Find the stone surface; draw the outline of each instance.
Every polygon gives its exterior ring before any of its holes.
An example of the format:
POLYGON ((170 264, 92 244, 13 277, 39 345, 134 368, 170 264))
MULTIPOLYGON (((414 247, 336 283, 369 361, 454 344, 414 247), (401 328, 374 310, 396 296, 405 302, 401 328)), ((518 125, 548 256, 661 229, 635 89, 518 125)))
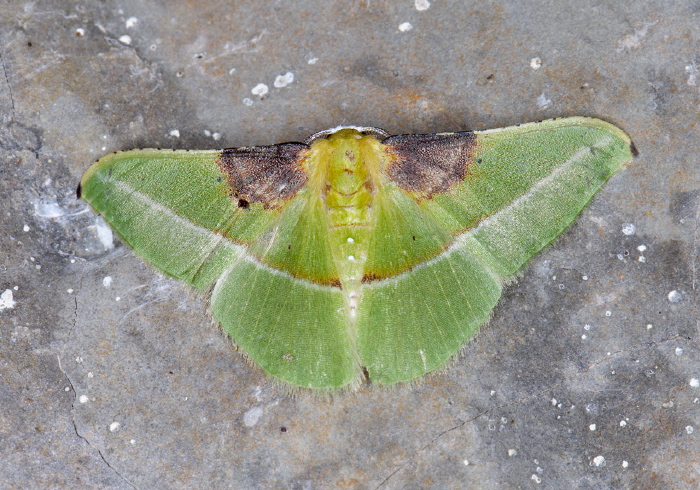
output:
POLYGON ((5 488, 71 487, 76 488, 533 488, 696 488, 700 483, 699 217, 700 15, 695 1, 430 2, 391 1, 221 2, 11 0, 0 6, 0 231, 0 293, 4 292, 0 323, 0 484, 5 488), (342 124, 378 126, 393 134, 491 128, 557 116, 597 116, 623 127, 633 137, 641 155, 608 183, 565 235, 537 257, 507 291, 492 320, 449 368, 412 385, 382 390, 365 386, 357 393, 321 399, 307 393, 291 395, 244 361, 208 318, 206 299, 159 275, 123 246, 75 194, 76 183, 92 161, 107 152, 137 147, 218 148, 301 140, 313 132, 342 124))

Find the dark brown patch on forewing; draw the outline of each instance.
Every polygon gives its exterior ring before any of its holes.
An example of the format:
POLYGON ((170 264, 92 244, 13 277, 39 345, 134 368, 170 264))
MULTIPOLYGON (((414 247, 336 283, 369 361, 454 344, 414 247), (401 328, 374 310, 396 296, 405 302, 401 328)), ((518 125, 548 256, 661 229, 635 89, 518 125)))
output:
POLYGON ((283 201, 292 197, 303 187, 307 180, 307 176, 302 167, 302 162, 310 148, 306 145, 301 143, 285 143, 280 145, 252 147, 231 148, 223 150, 217 162, 221 169, 227 176, 232 198, 237 202, 239 207, 247 208, 250 203, 261 203, 268 207, 276 207, 283 201))
POLYGON ((476 135, 472 132, 460 132, 449 134, 425 134, 392 136, 383 141, 393 158, 387 168, 388 175, 397 185, 408 191, 421 194, 423 198, 430 198, 435 193, 445 192, 463 181, 471 163, 476 145, 476 135))

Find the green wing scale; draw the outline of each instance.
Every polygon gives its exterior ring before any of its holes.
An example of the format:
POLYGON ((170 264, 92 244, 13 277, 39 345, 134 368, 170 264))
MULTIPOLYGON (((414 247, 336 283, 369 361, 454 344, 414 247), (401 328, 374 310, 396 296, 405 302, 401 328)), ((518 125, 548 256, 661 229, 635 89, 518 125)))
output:
POLYGON ((562 233, 610 176, 630 161, 635 150, 628 136, 618 128, 598 119, 574 117, 477 132, 390 136, 375 128, 342 127, 316 134, 303 143, 209 151, 138 150, 110 154, 97 162, 84 174, 78 191, 137 253, 166 273, 211 294, 211 313, 243 352, 269 374, 294 385, 317 389, 355 388, 366 378, 381 385, 411 380, 446 364, 488 319, 501 295, 502 283, 521 269, 527 260, 562 233))

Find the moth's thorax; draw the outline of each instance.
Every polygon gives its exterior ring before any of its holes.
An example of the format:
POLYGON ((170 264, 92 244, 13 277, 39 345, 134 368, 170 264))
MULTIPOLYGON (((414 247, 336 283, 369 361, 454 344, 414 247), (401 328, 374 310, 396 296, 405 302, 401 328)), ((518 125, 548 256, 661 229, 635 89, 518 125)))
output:
POLYGON ((331 226, 357 225, 369 225, 372 195, 381 162, 378 156, 382 153, 378 150, 381 144, 375 136, 363 134, 353 129, 343 129, 325 138, 312 142, 311 151, 314 160, 320 168, 309 168, 310 179, 318 183, 328 209, 331 226))

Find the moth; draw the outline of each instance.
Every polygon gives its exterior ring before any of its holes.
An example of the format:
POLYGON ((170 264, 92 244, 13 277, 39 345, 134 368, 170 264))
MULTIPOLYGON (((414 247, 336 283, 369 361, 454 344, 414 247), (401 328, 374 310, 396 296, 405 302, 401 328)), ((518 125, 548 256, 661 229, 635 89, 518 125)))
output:
POLYGON ((571 117, 484 131, 389 136, 384 130, 370 127, 339 127, 314 134, 304 142, 206 151, 146 149, 112 153, 95 162, 82 177, 78 192, 139 255, 170 276, 186 281, 197 290, 211 293, 211 313, 244 354, 270 375, 293 385, 322 390, 356 388, 365 380, 384 385, 411 380, 445 365, 490 317, 505 284, 530 258, 563 232, 611 175, 629 162, 636 151, 629 137, 620 129, 597 118, 571 117))

